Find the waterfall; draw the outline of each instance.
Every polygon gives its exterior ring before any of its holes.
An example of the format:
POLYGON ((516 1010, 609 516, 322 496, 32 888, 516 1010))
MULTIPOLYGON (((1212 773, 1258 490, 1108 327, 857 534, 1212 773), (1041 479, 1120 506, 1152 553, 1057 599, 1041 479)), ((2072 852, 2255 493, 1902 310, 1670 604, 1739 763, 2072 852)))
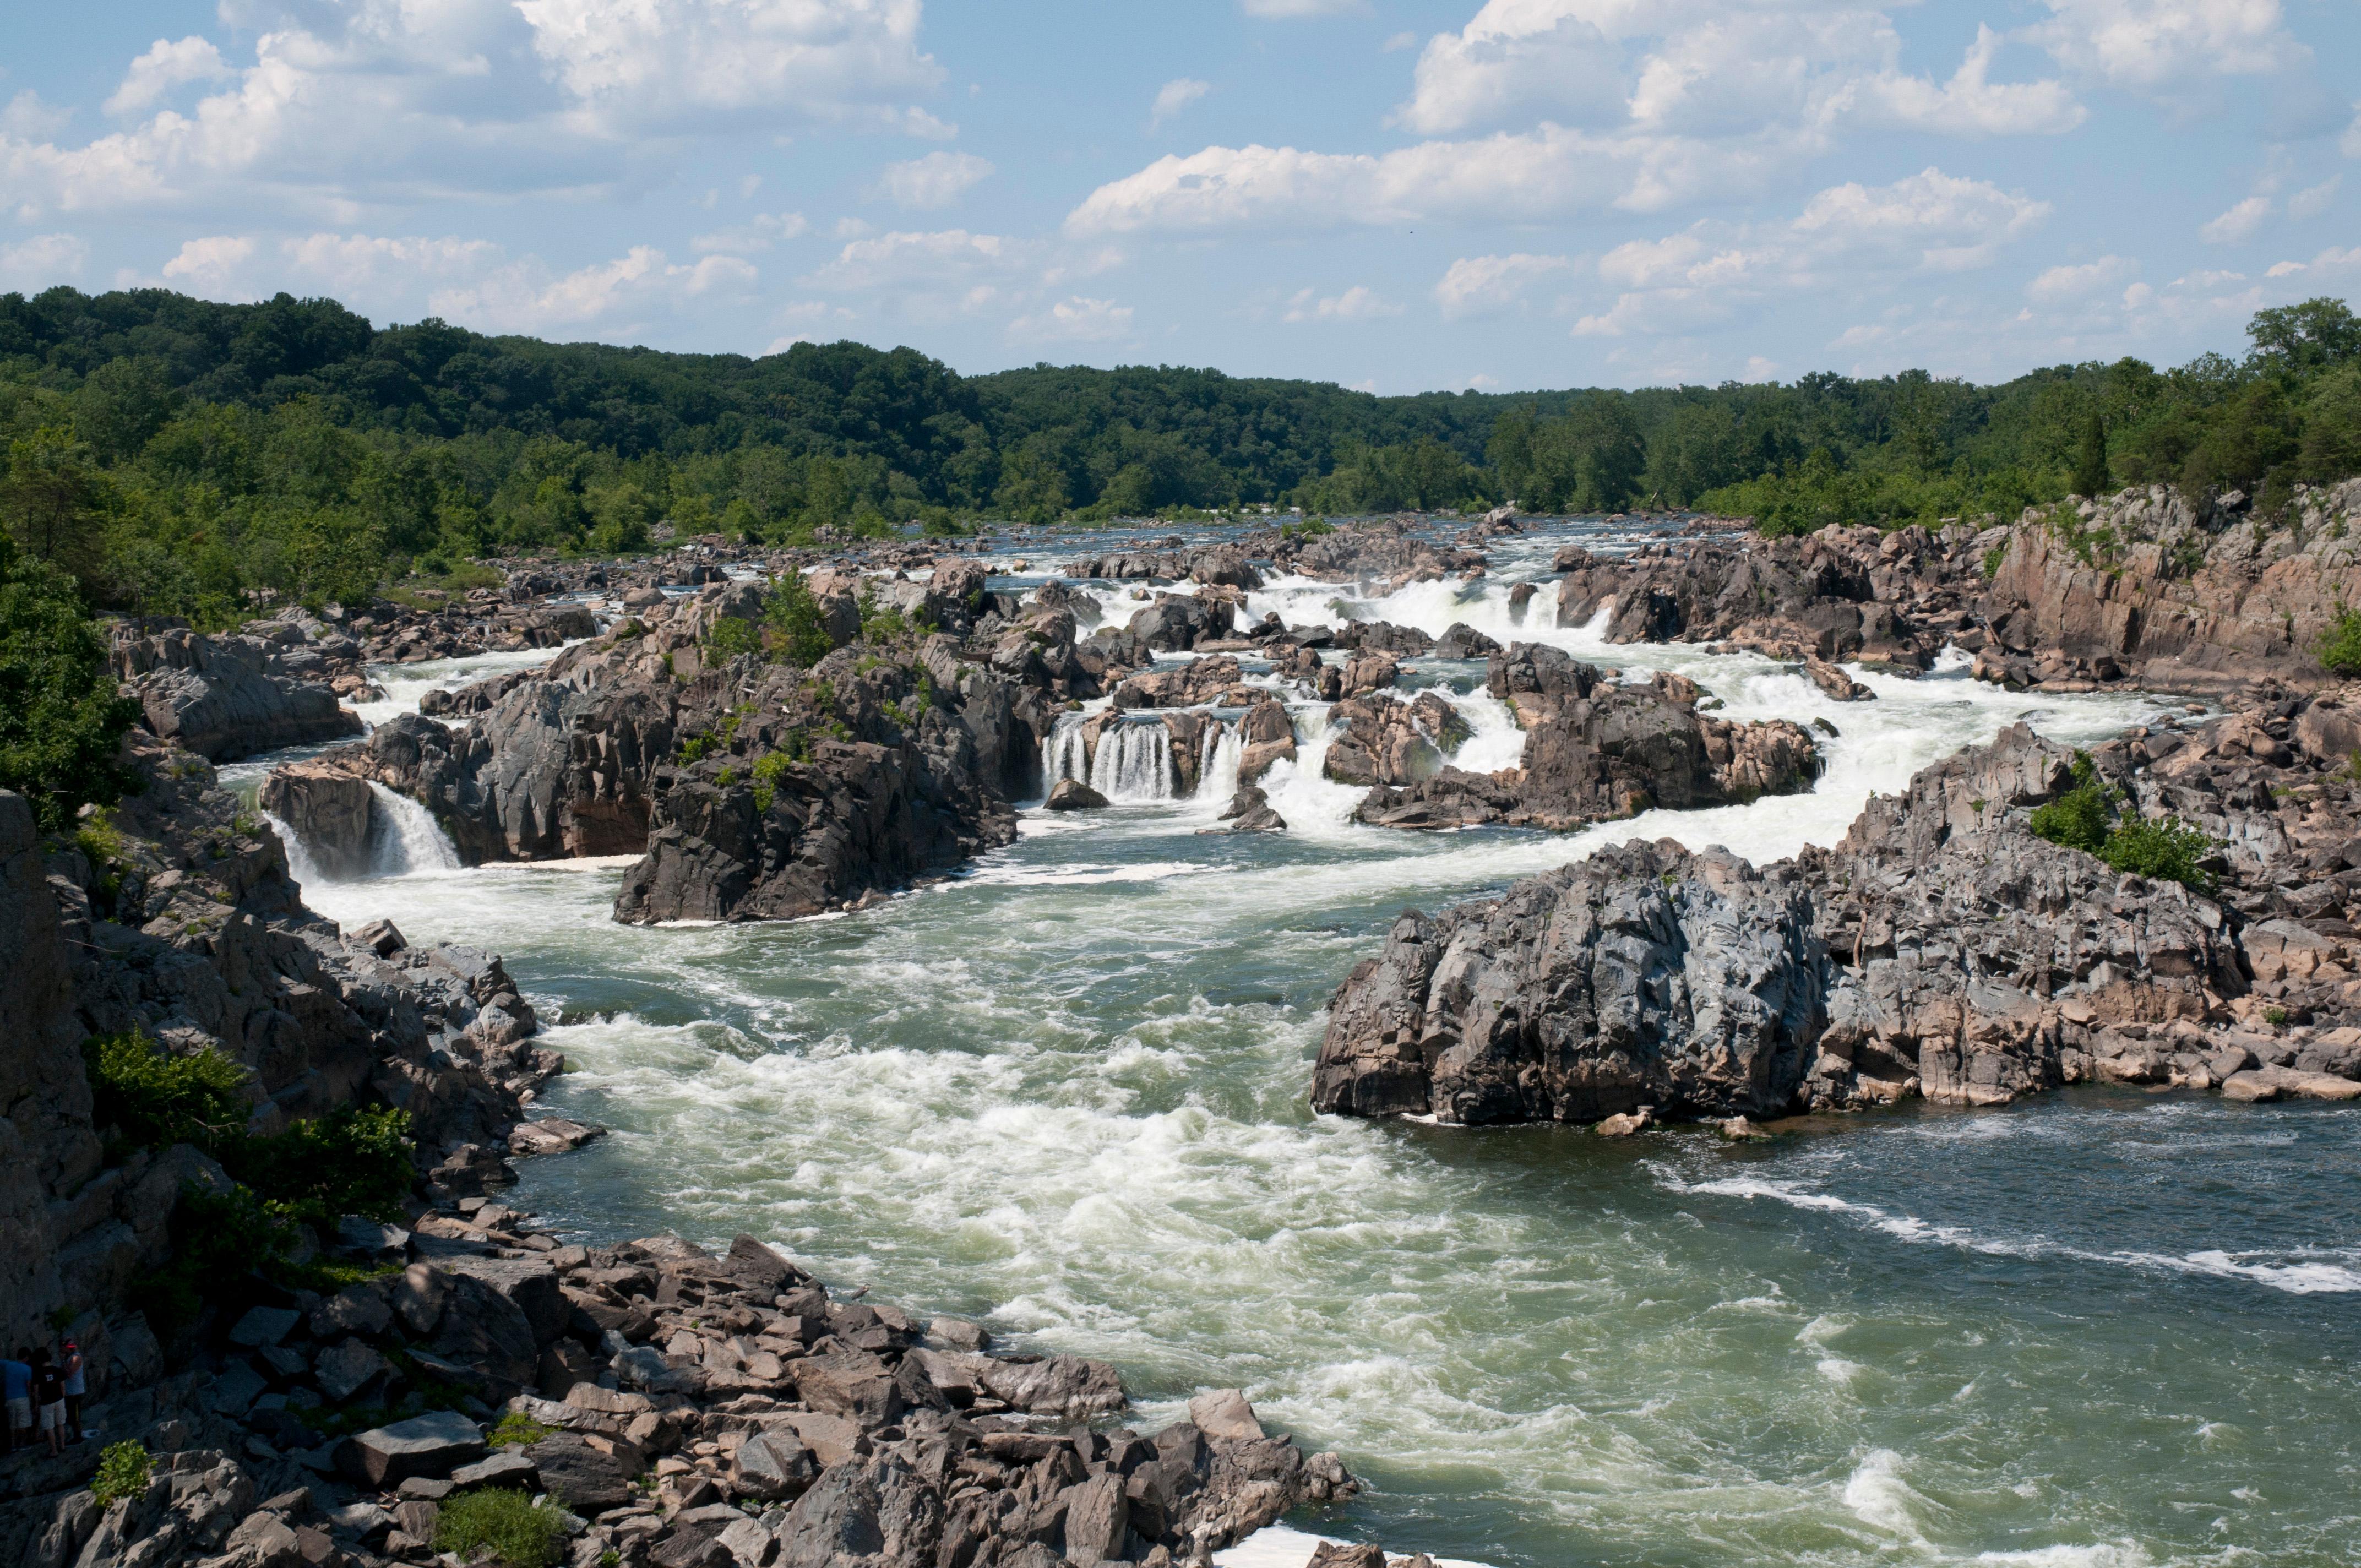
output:
POLYGON ((271 813, 263 810, 260 814, 280 840, 285 850, 290 876, 300 884, 313 886, 330 881, 321 871, 291 825, 271 813))
POLYGON ((1049 736, 1044 740, 1043 769, 1045 792, 1062 780, 1070 778, 1086 782, 1090 774, 1090 757, 1082 732, 1085 720, 1081 715, 1067 714, 1058 718, 1049 736))
POLYGON ((419 872, 460 869, 461 861, 455 846, 422 804, 372 781, 369 785, 376 804, 371 827, 373 876, 399 876, 419 872))
POLYGON ((1241 738, 1242 725, 1215 721, 1208 725, 1200 763, 1199 797, 1226 802, 1236 793, 1243 747, 1241 738))
POLYGON ((1111 800, 1163 800, 1174 795, 1170 729, 1160 721, 1142 724, 1117 722, 1107 726, 1101 734, 1089 781, 1092 786, 1111 800))

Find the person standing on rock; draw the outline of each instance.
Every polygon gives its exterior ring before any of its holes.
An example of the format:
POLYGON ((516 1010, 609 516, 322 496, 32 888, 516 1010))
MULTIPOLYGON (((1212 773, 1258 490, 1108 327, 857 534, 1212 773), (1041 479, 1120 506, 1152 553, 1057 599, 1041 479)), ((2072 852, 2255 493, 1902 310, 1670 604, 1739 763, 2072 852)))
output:
POLYGON ((64 1342, 61 1366, 67 1419, 70 1431, 69 1444, 78 1445, 85 1440, 82 1421, 82 1410, 86 1390, 85 1362, 75 1340, 67 1337, 64 1342))
POLYGON ((0 1453, 11 1453, 15 1449, 20 1429, 29 1436, 33 1427, 34 1416, 30 1398, 33 1372, 28 1360, 29 1353, 20 1348, 13 1358, 0 1358, 0 1399, 5 1399, 5 1431, 0 1431, 0 1453))
POLYGON ((31 1354, 31 1400, 35 1408, 37 1427, 52 1457, 63 1454, 66 1420, 63 1372, 53 1363, 47 1347, 37 1347, 31 1354))

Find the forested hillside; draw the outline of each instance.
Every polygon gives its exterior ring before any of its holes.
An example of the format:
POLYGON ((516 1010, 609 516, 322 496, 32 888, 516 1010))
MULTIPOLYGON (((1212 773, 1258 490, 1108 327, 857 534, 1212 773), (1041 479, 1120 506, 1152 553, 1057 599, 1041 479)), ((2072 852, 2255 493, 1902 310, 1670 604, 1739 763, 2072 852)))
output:
POLYGON ((1323 383, 1237 378, 1182 367, 1027 368, 968 378, 913 349, 804 344, 761 360, 481 335, 434 321, 380 330, 331 300, 218 305, 156 290, 89 296, 65 289, 0 298, 0 513, 27 554, 71 571, 96 603, 222 622, 241 618, 258 595, 352 598, 412 572, 440 577, 503 550, 630 551, 659 523, 777 542, 826 527, 955 529, 982 519, 1089 521, 1182 509, 1287 503, 1328 515, 1511 502, 1541 512, 1686 505, 1748 513, 1783 532, 1839 521, 1935 521, 2151 479, 2257 490, 2267 510, 2298 484, 2361 470, 2361 324, 2340 301, 2317 300, 2257 314, 2243 358, 2212 355, 2166 371, 2137 361, 2053 367, 1989 388, 1910 372, 1872 380, 1817 374, 1790 384, 1380 398, 1323 383))

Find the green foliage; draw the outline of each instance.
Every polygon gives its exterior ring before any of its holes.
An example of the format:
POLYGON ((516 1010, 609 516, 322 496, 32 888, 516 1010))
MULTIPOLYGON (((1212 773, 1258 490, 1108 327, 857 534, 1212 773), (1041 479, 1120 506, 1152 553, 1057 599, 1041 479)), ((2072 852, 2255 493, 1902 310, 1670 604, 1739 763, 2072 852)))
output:
POLYGON ((807 667, 818 663, 833 648, 818 602, 803 574, 792 568, 783 573, 764 600, 764 620, 777 637, 780 655, 785 662, 807 667))
POLYGON ((387 1107, 346 1107, 316 1119, 297 1122, 281 1133, 262 1138, 235 1138, 221 1156, 229 1174, 268 1197, 286 1216, 309 1224, 330 1224, 346 1213, 379 1220, 398 1220, 416 1172, 408 1112, 387 1107))
POLYGON ((508 1568, 553 1568, 559 1560, 565 1535, 563 1521, 555 1509, 535 1508, 528 1495, 517 1490, 488 1488, 461 1493, 443 1500, 438 1512, 434 1545, 438 1552, 456 1553, 463 1561, 474 1561, 487 1548, 508 1568))
POLYGON ((2202 893, 2212 893, 2215 879, 2199 864, 2213 851, 2213 842, 2199 829, 2174 817, 2112 819, 2114 792, 2098 780, 2094 766, 2087 754, 2077 752, 2072 766, 2074 787, 2033 812, 2030 825, 2037 837, 2093 855, 2114 870, 2155 880, 2176 882, 2202 893))
POLYGON ((2113 869, 2155 880, 2173 881, 2201 892, 2211 892, 2215 879, 2199 866, 2213 850, 2213 842, 2200 829, 2171 816, 2157 819, 2136 817, 2117 824, 2097 854, 2113 869))
POLYGON ((2342 302, 2320 299, 2257 313, 2243 360, 2213 355, 2165 372, 2135 360, 2051 366, 1988 388, 1909 372, 1870 379, 1816 373, 1788 383, 1379 398, 1334 386, 1170 367, 1028 367, 969 378, 912 350, 807 344, 758 358, 488 337, 434 320, 379 330, 333 302, 280 297, 250 305, 214 304, 149 289, 92 296, 63 289, 0 298, 0 521, 26 556, 103 605, 225 627, 287 599, 357 601, 420 575, 456 585, 468 559, 509 552, 614 553, 644 549, 661 524, 769 543, 809 541, 818 532, 953 532, 981 518, 1184 517, 1294 498, 1311 512, 1462 507, 1508 498, 1531 510, 1603 511, 1644 502, 1743 512, 1784 533, 1845 521, 1890 525, 2014 513, 2105 482, 2241 486, 2272 510, 2296 483, 2332 480, 2361 468, 2361 329, 2342 302))
POLYGON ((247 1069, 212 1048, 181 1055, 170 1054, 145 1035, 136 1032, 85 1039, 82 1048, 93 1099, 93 1124, 101 1129, 116 1128, 132 1147, 160 1147, 184 1141, 212 1152, 241 1135, 250 1110, 247 1069))
POLYGON ((2109 829, 2109 791, 2096 778, 2094 766, 2087 754, 2077 752, 2072 764, 2073 787, 2033 811, 2029 826, 2036 836, 2051 842, 2097 855, 2105 845, 2109 829))
POLYGON ((286 1255, 294 1238, 287 1220, 250 1189, 239 1185, 224 1193, 185 1185, 169 1227, 173 1254, 168 1265, 141 1275, 131 1287, 132 1304, 142 1310, 159 1337, 169 1342, 211 1304, 232 1311, 247 1295, 247 1278, 257 1271, 273 1269, 286 1255))
POLYGON ((912 623, 897 609, 878 607, 870 586, 865 581, 858 591, 856 598, 861 622, 861 640, 873 644, 887 643, 908 636, 912 623))
POLYGON ((766 754, 752 764, 753 799, 758 813, 768 813, 774 800, 777 784, 793 764, 807 758, 808 741, 800 729, 791 731, 780 750, 766 754))
POLYGON ((522 1413, 512 1411, 503 1415, 489 1434, 488 1442, 493 1449, 527 1446, 553 1434, 557 1430, 522 1413))
POLYGON ((106 1446, 90 1486, 94 1501, 104 1510, 120 1500, 143 1495, 152 1482, 152 1461, 143 1445, 136 1440, 124 1440, 106 1446))
POLYGON ((753 623, 735 617, 725 617, 716 621, 705 642, 717 663, 749 653, 759 653, 762 650, 762 635, 753 623))
POLYGON ((120 696, 107 666, 104 641, 88 619, 72 581, 55 566, 22 555, 12 540, 0 535, 0 787, 24 793, 47 832, 66 833, 84 804, 110 804, 140 786, 138 779, 118 761, 119 743, 139 713, 136 703, 120 696))
POLYGON ((2361 675, 2361 610, 2341 608, 2335 619, 2323 631, 2315 647, 2316 657, 2325 671, 2341 675, 2361 675))

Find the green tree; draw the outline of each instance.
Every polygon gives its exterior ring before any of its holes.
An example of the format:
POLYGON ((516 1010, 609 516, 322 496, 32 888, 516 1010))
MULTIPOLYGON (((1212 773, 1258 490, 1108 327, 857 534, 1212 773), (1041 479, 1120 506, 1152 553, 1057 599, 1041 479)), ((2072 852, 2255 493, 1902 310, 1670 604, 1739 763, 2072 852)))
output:
POLYGON ((2074 493, 2092 498, 2111 493, 2107 444, 2104 422, 2099 411, 2094 408, 2085 412, 2077 446, 2072 484, 2074 493))
POLYGON ((139 779, 119 761, 120 741, 138 714, 137 705, 118 696, 103 639, 91 622, 72 582, 53 566, 21 555, 12 541, 0 536, 0 786, 27 795, 47 832, 65 833, 85 804, 107 805, 139 788, 139 779))
POLYGON ((2256 360, 2268 367, 2302 373, 2361 360, 2361 322, 2343 301, 2321 297, 2287 306, 2264 309, 2252 317, 2247 330, 2256 360))
POLYGON ((34 559, 64 569, 86 586, 95 582, 102 562, 102 478, 90 448, 65 427, 46 424, 9 444, 6 480, 0 482, 0 510, 16 543, 34 559))

